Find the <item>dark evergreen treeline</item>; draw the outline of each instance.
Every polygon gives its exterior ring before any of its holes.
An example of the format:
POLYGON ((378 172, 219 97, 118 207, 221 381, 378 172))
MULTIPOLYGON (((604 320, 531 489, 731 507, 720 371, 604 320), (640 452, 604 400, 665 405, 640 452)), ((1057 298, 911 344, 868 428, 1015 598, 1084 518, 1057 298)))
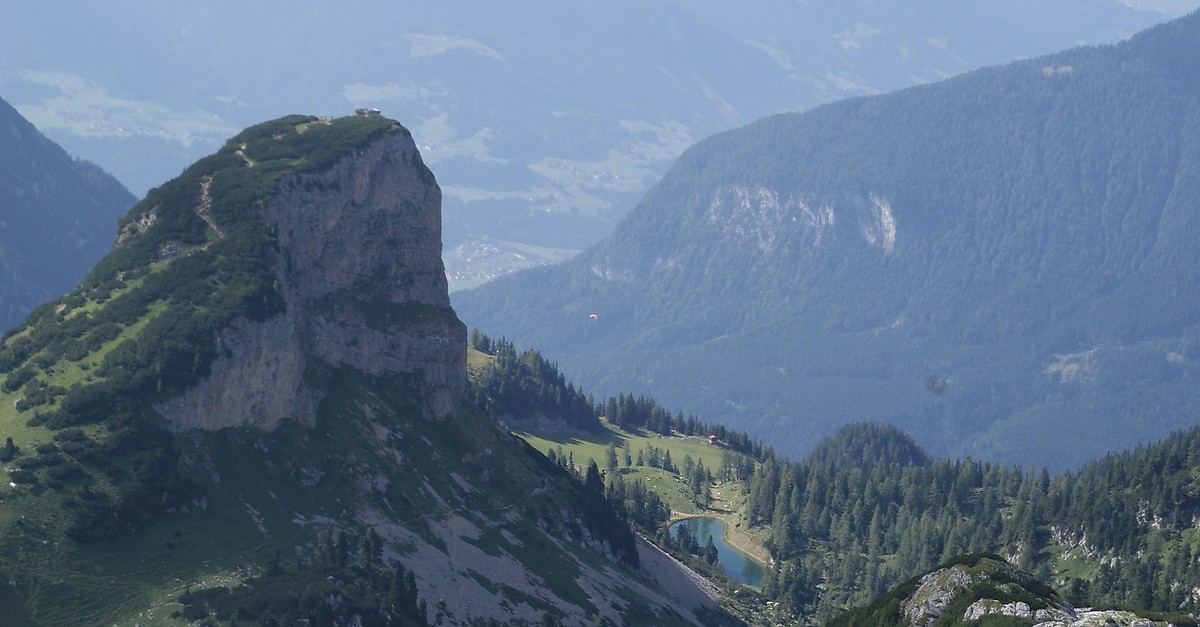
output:
POLYGON ((673 433, 688 436, 699 436, 716 435, 723 446, 742 453, 756 457, 762 456, 763 450, 762 446, 750 438, 747 433, 727 428, 723 425, 705 422, 692 415, 684 416, 683 412, 677 412, 673 415, 657 403, 654 399, 622 393, 615 397, 610 397, 596 409, 611 423, 626 431, 633 432, 641 429, 667 436, 673 433))
POLYGON ((232 588, 221 586, 193 592, 189 591, 177 599, 184 607, 177 617, 191 622, 215 620, 235 624, 333 626, 351 624, 367 626, 416 627, 428 625, 426 601, 419 599, 414 574, 398 563, 384 563, 382 552, 382 539, 369 527, 360 536, 355 547, 351 547, 346 533, 323 532, 318 540, 317 553, 312 559, 302 561, 290 569, 283 563, 278 551, 261 574, 246 581, 245 585, 232 588))
MULTIPOLYGON (((630 526, 631 517, 624 500, 607 496, 604 479, 598 467, 593 460, 582 474, 578 467, 561 456, 553 457, 542 455, 523 440, 514 436, 530 456, 534 458, 550 476, 568 476, 573 483, 580 500, 579 514, 581 520, 592 536, 607 543, 615 556, 627 565, 636 568, 640 562, 636 547, 636 539, 630 526)), ((575 537, 581 537, 580 529, 569 526, 567 530, 575 537)))
MULTIPOLYGON (((694 460, 687 454, 678 466, 671 458, 670 451, 649 445, 637 451, 636 455, 627 448, 617 449, 610 443, 607 450, 603 477, 605 481, 605 495, 614 505, 648 536, 656 536, 670 517, 671 510, 658 494, 638 481, 625 479, 626 472, 633 467, 646 467, 657 468, 675 475, 687 486, 694 503, 701 510, 711 505, 710 487, 717 481, 746 480, 753 474, 754 460, 745 456, 725 451, 716 475, 699 460, 694 460)), ((547 460, 563 469, 578 469, 572 453, 565 453, 560 447, 546 451, 547 460)), ((597 463, 593 460, 589 460, 589 468, 597 463)))
POLYGON ((493 361, 480 372, 471 377, 469 392, 472 401, 493 416, 517 418, 532 416, 552 417, 576 428, 595 433, 603 430, 590 398, 566 380, 555 364, 545 359, 538 351, 531 349, 518 353, 514 345, 503 338, 494 340, 474 329, 468 338, 471 347, 493 357, 493 361))
POLYGON ((763 455, 763 448, 744 432, 728 429, 723 425, 704 422, 692 415, 672 414, 652 399, 624 393, 598 403, 566 379, 556 364, 546 359, 537 350, 531 349, 518 353, 513 343, 504 338, 494 339, 475 329, 469 334, 469 346, 493 357, 493 361, 470 377, 469 394, 474 403, 495 416, 519 420, 538 416, 556 419, 570 426, 594 433, 602 430, 601 417, 627 432, 645 430, 663 435, 675 434, 700 436, 717 435, 721 445, 732 450, 756 457, 763 455))
MULTIPOLYGON (((672 509, 657 493, 646 487, 645 482, 627 478, 611 460, 608 469, 602 474, 595 462, 590 462, 585 473, 587 484, 591 486, 592 493, 603 483, 605 497, 611 508, 646 536, 653 538, 656 545, 699 570, 706 573, 708 577, 723 580, 726 576, 717 566, 718 554, 711 537, 703 547, 684 527, 679 538, 673 538, 668 528, 672 509)), ((682 468, 671 466, 663 469, 681 476, 690 485, 698 506, 705 507, 709 504, 709 487, 713 482, 713 477, 701 463, 693 463, 690 456, 686 456, 682 468)), ((551 450, 549 458, 559 463, 571 464, 571 460, 551 450)), ((631 465, 626 457, 626 469, 631 465)))
POLYGON ((810 465, 843 467, 869 464, 925 465, 933 460, 915 441, 910 435, 891 425, 872 423, 855 423, 842 428, 836 436, 823 439, 805 459, 810 465))
POLYGON ((670 508, 657 493, 646 487, 642 481, 626 480, 620 473, 608 473, 605 494, 608 499, 628 516, 629 520, 646 534, 652 536, 669 520, 671 512, 670 508))
MULTIPOLYGON (((1074 473, 1058 475, 967 460, 902 463, 857 459, 853 464, 833 463, 825 457, 793 464, 770 455, 747 483, 751 523, 769 528, 768 550, 778 562, 763 591, 796 612, 811 612, 827 617, 848 606, 861 604, 914 575, 962 553, 994 552, 1012 558, 1015 563, 1063 590, 1071 601, 1081 605, 1125 603, 1152 610, 1197 612, 1200 602, 1194 591, 1200 584, 1200 540, 1192 530, 1200 510, 1200 428, 1130 452, 1106 457, 1074 473)), ((879 441, 863 450, 886 450, 892 446, 879 441)), ((859 427, 850 439, 864 435, 859 427)))

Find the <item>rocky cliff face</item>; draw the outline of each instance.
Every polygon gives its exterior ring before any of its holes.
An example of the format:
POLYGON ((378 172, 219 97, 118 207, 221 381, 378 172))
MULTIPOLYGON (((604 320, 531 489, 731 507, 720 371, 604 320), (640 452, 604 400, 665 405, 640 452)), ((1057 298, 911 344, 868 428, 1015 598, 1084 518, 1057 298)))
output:
POLYGON ((139 622, 176 597, 192 618, 223 612, 176 587, 178 581, 231 601, 225 607, 265 608, 247 620, 291 625, 337 614, 336 623, 478 625, 492 618, 507 624, 535 624, 549 612, 565 624, 592 624, 600 615, 617 624, 694 624, 718 611, 712 592, 687 576, 686 568, 647 551, 613 510, 598 508, 565 471, 465 402, 466 330, 450 307, 440 253, 440 193, 406 129, 383 116, 288 116, 250 127, 145 197, 119 224, 119 242, 74 291, 35 309, 24 325, 0 341, 0 436, 16 434, 2 497, 29 518, 0 515, 0 553, 53 543, 74 547, 25 570, 4 569, 1 598, 12 624, 65 625, 139 622), (259 588, 252 567, 272 553, 318 546, 337 535, 340 546, 371 538, 373 560, 344 569, 323 550, 299 550, 306 565, 259 588), (183 538, 200 552, 188 554, 221 589, 209 588, 159 537, 183 538), (87 544, 108 553, 119 536, 125 563, 143 564, 133 571, 113 562, 92 570, 87 544), (381 581, 404 581, 404 599, 387 598, 381 581), (79 570, 87 574, 65 583, 51 574, 79 570), (60 466, 85 488, 60 483, 60 466), (119 469, 121 479, 94 481, 119 469), (120 591, 145 590, 133 600, 120 591))
POLYGON ((972 564, 957 564, 938 569, 923 576, 914 592, 900 603, 904 620, 913 627, 930 627, 941 620, 943 624, 961 625, 976 624, 986 616, 1009 617, 1035 623, 1040 627, 1087 627, 1098 626, 1165 627, 1171 622, 1147 619, 1130 610, 1094 610, 1090 608, 1077 608, 1036 582, 1033 577, 1004 562, 983 558, 972 564), (951 611, 961 597, 972 601, 964 609, 960 603, 948 623, 943 615, 951 611))
POLYGON ((322 394, 307 382, 315 367, 349 367, 377 377, 396 377, 412 387, 426 418, 441 420, 453 416, 465 389, 465 328, 450 307, 441 255, 441 193, 431 172, 425 167, 409 133, 390 133, 323 171, 290 176, 281 181, 278 193, 262 208, 262 216, 277 237, 276 277, 286 310, 262 322, 239 319, 218 335, 218 355, 207 378, 183 394, 156 407, 175 431, 247 425, 270 430, 287 418, 311 425, 322 394))

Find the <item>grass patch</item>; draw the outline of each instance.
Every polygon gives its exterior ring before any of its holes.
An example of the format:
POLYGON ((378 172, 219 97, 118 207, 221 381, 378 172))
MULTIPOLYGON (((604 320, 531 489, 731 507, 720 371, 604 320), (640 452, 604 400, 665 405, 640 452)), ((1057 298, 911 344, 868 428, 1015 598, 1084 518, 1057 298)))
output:
POLYGON ((585 470, 588 459, 593 459, 603 468, 608 443, 612 443, 618 450, 619 457, 622 448, 628 447, 635 461, 638 451, 653 447, 670 452, 673 464, 681 467, 687 455, 695 461, 702 461, 706 467, 714 471, 721 467, 723 455, 727 450, 709 444, 706 439, 694 436, 684 437, 667 437, 643 432, 634 434, 623 431, 602 420, 605 432, 598 434, 569 434, 533 431, 513 431, 536 449, 543 452, 562 446, 564 453, 573 454, 576 466, 585 470))

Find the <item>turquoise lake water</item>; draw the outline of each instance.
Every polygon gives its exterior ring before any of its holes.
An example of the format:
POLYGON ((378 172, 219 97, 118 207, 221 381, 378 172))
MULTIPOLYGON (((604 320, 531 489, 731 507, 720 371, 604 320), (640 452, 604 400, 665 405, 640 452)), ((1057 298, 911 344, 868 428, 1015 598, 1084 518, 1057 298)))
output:
POLYGON ((711 536, 718 553, 719 564, 728 575, 740 583, 757 588, 761 586, 764 570, 762 566, 725 542, 723 536, 723 524, 719 520, 708 518, 692 518, 679 521, 671 525, 670 531, 673 538, 677 537, 679 527, 686 525, 701 547, 706 545, 711 536))

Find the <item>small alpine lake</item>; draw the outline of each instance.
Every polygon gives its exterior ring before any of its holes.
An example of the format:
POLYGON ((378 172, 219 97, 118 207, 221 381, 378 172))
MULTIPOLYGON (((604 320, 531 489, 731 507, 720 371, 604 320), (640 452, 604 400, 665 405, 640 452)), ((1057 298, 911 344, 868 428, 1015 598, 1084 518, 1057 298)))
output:
POLYGON ((727 544, 724 539, 724 527, 721 521, 713 518, 695 517, 678 521, 669 526, 672 538, 678 538, 680 528, 685 526, 701 547, 705 546, 711 537, 718 554, 719 563, 724 572, 740 583, 756 588, 760 588, 765 570, 763 566, 735 548, 727 544))

